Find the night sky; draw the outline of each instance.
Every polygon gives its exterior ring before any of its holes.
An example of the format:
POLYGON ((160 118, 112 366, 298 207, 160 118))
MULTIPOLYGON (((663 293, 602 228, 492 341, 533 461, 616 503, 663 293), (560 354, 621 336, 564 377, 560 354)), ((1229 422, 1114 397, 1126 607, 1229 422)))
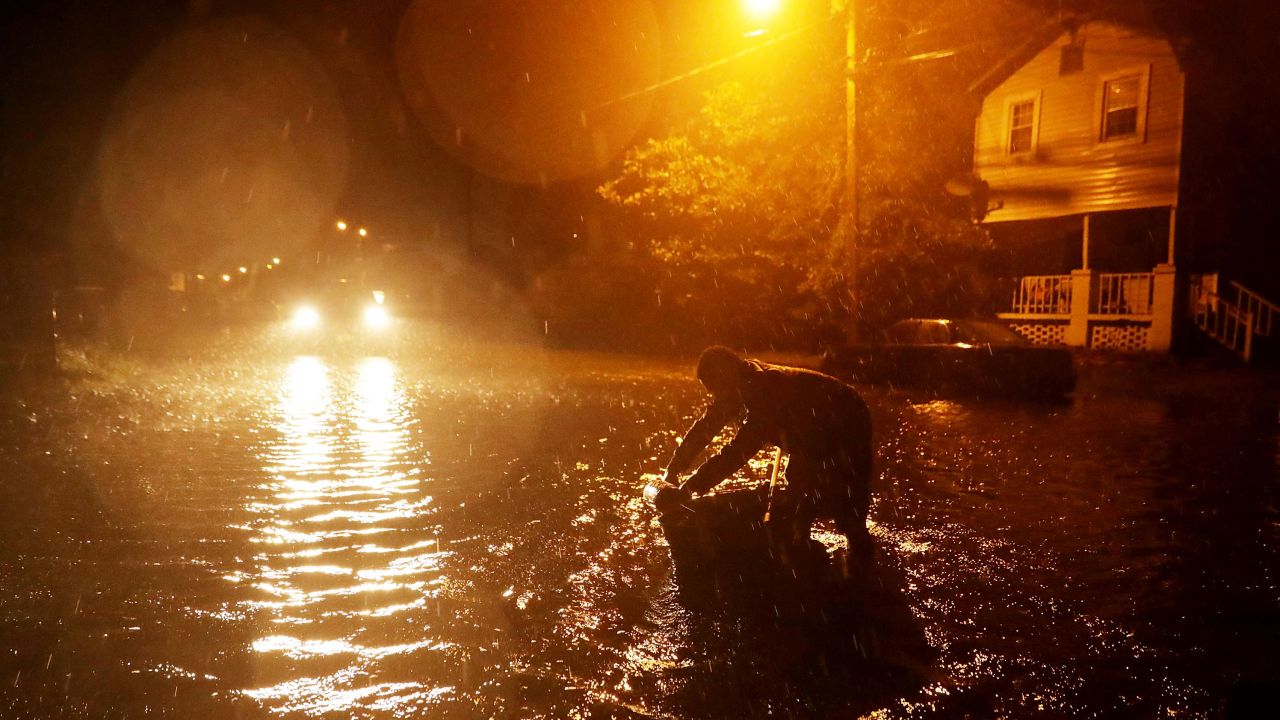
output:
MULTIPOLYGON (((398 0, 360 3, 168 2, 93 3, 72 1, 27 8, 4 19, 1 206, 7 245, 122 254, 164 267, 193 257, 208 263, 238 262, 239 256, 299 251, 337 217, 351 218, 388 241, 460 244, 467 232, 464 214, 478 218, 471 232, 493 237, 522 233, 505 218, 512 204, 566 206, 560 195, 586 195, 626 146, 664 126, 666 109, 655 107, 653 93, 622 103, 609 102, 659 81, 678 65, 693 66, 723 49, 705 40, 691 51, 670 28, 699 19, 686 11, 660 11, 650 2, 622 2, 584 11, 550 4, 488 3, 471 6, 398 0)), ((695 97, 701 88, 691 82, 669 96, 695 97)))
MULTIPOLYGON (((585 234, 595 186, 608 177, 627 146, 680 125, 707 87, 734 76, 734 65, 697 71, 741 49, 749 23, 734 3, 616 2, 589 5, 506 2, 468 4, 379 0, 373 2, 143 1, 110 4, 71 0, 6 11, 0 60, 4 93, 0 113, 0 214, 7 248, 70 251, 72 276, 128 267, 212 266, 304 251, 341 216, 367 227, 383 242, 492 249, 497 264, 572 251, 572 237, 585 234), (693 71, 689 78, 649 92, 635 92, 693 71)), ((937 65, 937 85, 955 87, 1001 54, 1046 13, 1075 6, 1166 30, 1209 52, 1213 77, 1232 67, 1259 91, 1239 114, 1237 143, 1249 166, 1225 172, 1255 189, 1273 186, 1275 82, 1268 75, 1274 12, 1260 4, 979 2, 955 0, 945 5, 909 2, 868 8, 866 46, 889 52, 960 48, 960 54, 937 65)), ((792 27, 821 15, 822 2, 791 10, 792 27)))

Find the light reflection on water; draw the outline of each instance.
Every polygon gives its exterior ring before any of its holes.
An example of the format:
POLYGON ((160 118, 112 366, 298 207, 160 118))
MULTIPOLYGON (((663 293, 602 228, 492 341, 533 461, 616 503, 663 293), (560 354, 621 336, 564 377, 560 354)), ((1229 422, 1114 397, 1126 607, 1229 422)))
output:
MULTIPOLYGON (((485 371, 451 357, 454 370, 420 357, 450 349, 441 342, 399 359, 306 358, 183 368, 178 379, 120 400, 83 396, 86 407, 3 468, 9 478, 39 478, 8 485, 0 513, 0 717, 255 717, 261 714, 312 717, 1101 717, 1214 716, 1235 689, 1280 677, 1275 581, 1280 534, 1280 443, 1275 386, 1237 375, 1147 376, 1159 368, 1104 368, 1069 404, 1039 405, 996 399, 943 399, 867 387, 878 450, 872 526, 885 583, 860 581, 845 606, 811 607, 805 588, 743 562, 722 562, 719 573, 683 573, 638 494, 705 399, 686 369, 663 362, 557 356, 537 375, 519 354, 484 353, 485 371), (883 662, 863 662, 865 640, 883 662), (1154 386, 1128 392, 1132 375, 1154 386)), ((768 457, 746 474, 766 475, 768 457)))
POLYGON ((391 710, 406 702, 421 703, 449 692, 449 686, 426 686, 416 678, 388 677, 387 658, 445 652, 451 645, 415 629, 403 630, 404 616, 423 607, 443 578, 439 543, 426 536, 433 504, 417 471, 429 462, 425 453, 411 449, 409 416, 397 367, 387 358, 363 358, 350 373, 314 357, 299 357, 286 368, 277 400, 279 441, 261 452, 261 462, 270 479, 247 507, 257 518, 251 525, 259 552, 253 577, 236 578, 255 591, 240 605, 258 614, 261 633, 252 643, 258 685, 242 691, 274 711, 310 714, 347 713, 356 708, 391 710), (384 536, 394 539, 391 546, 376 544, 384 536))

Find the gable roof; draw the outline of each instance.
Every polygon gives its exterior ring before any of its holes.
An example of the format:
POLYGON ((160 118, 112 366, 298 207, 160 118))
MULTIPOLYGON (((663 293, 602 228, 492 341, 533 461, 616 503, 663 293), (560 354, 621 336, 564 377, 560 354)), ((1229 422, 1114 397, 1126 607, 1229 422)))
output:
POLYGON ((1044 22, 1033 30, 1027 40, 1011 52, 994 63, 991 67, 968 86, 968 93, 984 96, 992 90, 1061 36, 1070 31, 1072 26, 1079 27, 1088 22, 1078 19, 1065 20, 1060 18, 1054 18, 1044 22))
POLYGON ((1127 28, 1134 32, 1153 37, 1160 37, 1169 41, 1180 64, 1184 64, 1187 49, 1189 44, 1186 40, 1141 23, 1113 18, 1103 18, 1082 14, 1065 14, 1047 20, 1032 30, 1022 44, 996 62, 968 86, 968 93, 984 96, 998 86, 1020 68, 1063 35, 1083 28, 1092 23, 1108 24, 1127 28))

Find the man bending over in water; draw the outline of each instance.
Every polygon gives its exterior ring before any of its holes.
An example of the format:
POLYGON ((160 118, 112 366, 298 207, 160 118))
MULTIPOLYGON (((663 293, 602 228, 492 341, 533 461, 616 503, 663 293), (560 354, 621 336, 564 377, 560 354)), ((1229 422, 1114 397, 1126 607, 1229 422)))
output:
POLYGON ((873 547, 866 526, 872 457, 870 416, 865 403, 855 389, 840 380, 818 372, 746 359, 726 347, 714 346, 701 353, 696 376, 711 396, 711 403, 684 436, 663 473, 667 485, 655 496, 655 505, 661 510, 686 502, 693 493, 705 493, 738 470, 765 445, 774 445, 789 455, 786 490, 771 494, 766 520, 772 537, 793 543, 807 541, 812 521, 819 516, 832 518, 848 540, 852 557, 868 558, 873 547), (673 484, 724 427, 735 420, 740 426, 731 442, 705 462, 683 484, 673 484))

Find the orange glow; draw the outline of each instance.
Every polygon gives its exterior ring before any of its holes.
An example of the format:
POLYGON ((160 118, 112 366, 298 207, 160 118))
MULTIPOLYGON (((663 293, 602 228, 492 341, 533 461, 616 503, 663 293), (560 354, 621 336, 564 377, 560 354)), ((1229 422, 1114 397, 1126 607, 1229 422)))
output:
POLYGON ((238 271, 242 274, 244 274, 248 272, 248 268, 245 266, 239 266, 238 271))
POLYGON ((224 282, 230 282, 231 278, 232 277, 228 274, 223 274, 221 277, 224 282))
POLYGON ((348 226, 345 221, 339 220, 336 224, 337 229, 340 231, 345 231, 348 226))
POLYGON ((748 14, 753 18, 759 20, 765 20, 774 17, 780 10, 782 5, 781 0, 744 0, 744 6, 748 14))
POLYGON ((364 228, 359 228, 358 230, 358 234, 362 237, 368 236, 367 235, 367 230, 364 228))
POLYGON ((275 232, 273 228, 320 227, 335 220, 335 208, 347 185, 348 133, 344 104, 323 61, 312 48, 277 23, 251 13, 229 14, 171 28, 119 76, 94 147, 85 149, 95 176, 91 178, 103 220, 123 252, 147 267, 189 267, 216 260, 202 255, 205 248, 219 248, 221 257, 252 259, 266 243, 282 242, 281 252, 302 249, 304 232, 275 232), (262 143, 261 138, 277 136, 288 121, 305 122, 306 132, 293 131, 286 142, 262 143), (173 242, 174 238, 201 238, 201 246, 173 242))
POLYGON ((603 170, 630 145, 646 124, 654 93, 642 92, 624 102, 613 102, 663 79, 662 38, 653 1, 625 0, 591 4, 590 22, 584 22, 580 3, 527 2, 518 4, 521 26, 556 30, 525 33, 518 48, 511 45, 506 13, 494 13, 486 3, 444 3, 427 0, 410 1, 395 37, 398 76, 412 107, 441 147, 465 147, 458 158, 479 172, 504 181, 541 184, 582 177, 603 170))

